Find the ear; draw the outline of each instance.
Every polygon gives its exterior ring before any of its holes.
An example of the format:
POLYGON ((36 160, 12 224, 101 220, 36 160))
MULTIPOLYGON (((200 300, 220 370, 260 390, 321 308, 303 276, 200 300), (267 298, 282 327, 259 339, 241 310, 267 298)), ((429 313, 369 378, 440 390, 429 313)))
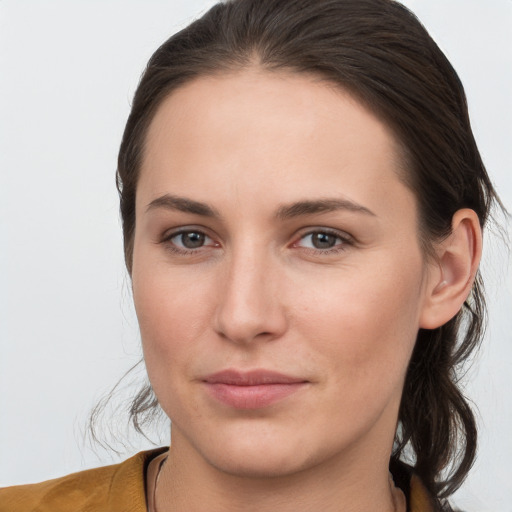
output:
POLYGON ((477 213, 470 209, 461 209, 456 212, 452 220, 452 232, 446 239, 439 243, 436 249, 437 257, 437 263, 429 266, 424 302, 420 317, 420 327, 426 329, 435 329, 446 323, 458 313, 471 291, 481 257, 482 247, 482 234, 477 213))

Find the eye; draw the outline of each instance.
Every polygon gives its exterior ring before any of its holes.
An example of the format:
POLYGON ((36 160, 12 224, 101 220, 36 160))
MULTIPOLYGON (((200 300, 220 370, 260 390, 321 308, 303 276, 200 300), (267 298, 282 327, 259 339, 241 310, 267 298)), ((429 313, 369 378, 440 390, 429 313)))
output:
POLYGON ((340 241, 339 237, 335 235, 329 233, 321 232, 316 232, 305 236, 302 240, 308 240, 311 246, 317 249, 329 249, 337 245, 340 241))
POLYGON ((346 247, 352 244, 351 238, 347 235, 325 229, 321 230, 319 229, 305 234, 293 245, 296 247, 300 247, 318 252, 326 253, 335 252, 346 249, 346 247))
POLYGON ((188 249, 195 249, 199 248, 203 246, 208 238, 204 233, 191 231, 180 233, 174 236, 170 239, 176 246, 188 249))
POLYGON ((172 251, 181 254, 189 254, 195 252, 204 247, 213 247, 218 245, 207 235, 201 231, 192 229, 187 230, 183 230, 169 234, 161 241, 172 251))

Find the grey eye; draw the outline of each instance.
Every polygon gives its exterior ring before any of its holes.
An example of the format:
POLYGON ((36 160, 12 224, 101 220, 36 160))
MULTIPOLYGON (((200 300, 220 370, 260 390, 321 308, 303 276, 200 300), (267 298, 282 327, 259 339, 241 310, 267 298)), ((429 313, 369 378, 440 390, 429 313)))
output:
POLYGON ((189 232, 184 232, 177 235, 172 239, 173 243, 179 247, 182 247, 188 249, 194 249, 199 248, 205 245, 206 238, 207 238, 205 234, 198 232, 191 231, 189 232))
POLYGON ((311 243, 315 248, 320 249, 328 249, 334 247, 339 239, 339 237, 335 235, 327 233, 321 232, 318 232, 311 234, 311 243))

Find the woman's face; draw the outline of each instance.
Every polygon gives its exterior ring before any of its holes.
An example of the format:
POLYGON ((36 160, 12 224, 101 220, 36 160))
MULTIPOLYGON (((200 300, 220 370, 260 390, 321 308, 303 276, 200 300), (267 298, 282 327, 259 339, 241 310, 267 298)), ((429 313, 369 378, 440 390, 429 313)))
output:
POLYGON ((231 473, 251 475, 286 475, 321 464, 352 460, 389 460, 406 369, 421 322, 428 271, 419 248, 415 197, 399 178, 400 159, 391 130, 345 92, 311 77, 251 69, 214 78, 200 78, 172 93, 160 107, 150 127, 137 193, 133 269, 133 291, 150 381, 162 407, 173 422, 172 444, 190 460, 231 473))

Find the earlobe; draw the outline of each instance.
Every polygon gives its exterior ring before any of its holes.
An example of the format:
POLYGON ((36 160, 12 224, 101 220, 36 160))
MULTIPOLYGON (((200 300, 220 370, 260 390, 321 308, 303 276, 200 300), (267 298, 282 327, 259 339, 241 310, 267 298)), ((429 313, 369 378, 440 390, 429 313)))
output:
POLYGON ((425 300, 420 318, 420 327, 426 329, 435 329, 446 323, 458 313, 471 290, 481 257, 482 247, 482 234, 477 213, 470 209, 460 209, 454 215, 452 221, 452 232, 447 238, 438 244, 437 251, 437 264, 428 275, 425 293, 425 300))

